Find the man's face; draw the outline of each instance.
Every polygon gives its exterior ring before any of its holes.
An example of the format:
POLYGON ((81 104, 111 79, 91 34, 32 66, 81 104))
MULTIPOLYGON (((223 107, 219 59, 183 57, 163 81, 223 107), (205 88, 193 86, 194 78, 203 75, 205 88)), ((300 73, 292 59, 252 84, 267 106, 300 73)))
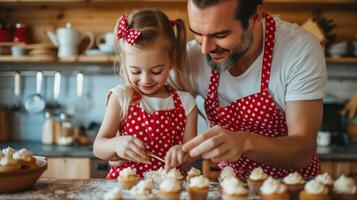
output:
POLYGON ((227 70, 235 64, 237 60, 241 58, 248 50, 252 43, 253 39, 253 34, 249 27, 245 30, 242 26, 241 22, 235 19, 235 15, 237 4, 237 0, 230 0, 222 1, 215 5, 202 9, 196 7, 191 0, 188 0, 188 13, 190 29, 194 34, 194 38, 201 46, 201 50, 203 54, 207 55, 208 63, 215 69, 222 71, 227 70))

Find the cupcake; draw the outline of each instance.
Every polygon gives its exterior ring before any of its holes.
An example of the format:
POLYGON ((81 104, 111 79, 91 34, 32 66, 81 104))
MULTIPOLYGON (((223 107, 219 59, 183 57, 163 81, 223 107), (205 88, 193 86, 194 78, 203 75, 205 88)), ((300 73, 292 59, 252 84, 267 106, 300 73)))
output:
POLYGON ((105 200, 122 200, 123 198, 123 197, 120 187, 116 187, 110 190, 106 193, 105 192, 104 199, 105 200))
POLYGON ((156 170, 151 170, 143 173, 144 179, 152 179, 154 183, 154 188, 158 189, 164 176, 165 172, 166 171, 162 168, 160 168, 156 170))
POLYGON ((338 178, 334 184, 333 191, 333 199, 340 200, 356 200, 357 198, 357 188, 355 183, 353 179, 342 175, 342 176, 338 178))
POLYGON ((130 189, 136 184, 137 184, 140 178, 137 174, 136 171, 136 169, 132 169, 131 166, 120 171, 119 176, 118 178, 117 178, 120 184, 122 189, 130 189))
POLYGON ((251 173, 247 179, 248 186, 251 194, 257 194, 259 193, 259 189, 263 183, 268 177, 268 176, 263 170, 261 167, 256 167, 251 173))
POLYGON ((139 181, 138 184, 137 184, 131 188, 130 192, 131 196, 135 198, 136 199, 151 199, 155 198, 153 196, 152 189, 153 191, 153 183, 152 179, 146 179, 139 181))
POLYGON ((11 172, 17 171, 20 170, 21 166, 21 165, 17 160, 13 158, 13 153, 9 151, 3 151, 0 159, 0 173, 11 172))
POLYGON ((330 198, 328 194, 328 188, 320 182, 314 179, 312 179, 305 184, 304 190, 300 192, 299 196, 300 200, 330 200, 330 198))
POLYGON ((225 178, 230 177, 235 177, 236 175, 236 173, 235 173, 233 168, 229 166, 225 166, 227 167, 224 167, 220 174, 218 179, 221 184, 225 178))
POLYGON ((18 160, 23 166, 27 168, 31 168, 36 167, 36 158, 32 156, 30 152, 29 153, 26 149, 22 149, 18 151, 16 151, 13 155, 14 159, 18 160))
POLYGON ((319 181, 319 182, 325 186, 326 186, 330 193, 331 191, 332 193, 334 181, 331 177, 326 171, 324 174, 321 174, 315 177, 315 180, 319 181))
POLYGON ((13 155, 16 151, 16 150, 10 147, 8 147, 4 149, 1 151, 5 154, 9 154, 13 155))
POLYGON ((161 175, 165 176, 161 178, 170 179, 174 179, 178 181, 181 186, 184 180, 184 177, 178 169, 174 168, 171 169, 165 173, 165 172, 161 175))
POLYGON ((226 177, 221 184, 222 188, 222 199, 225 200, 246 200, 248 197, 249 192, 247 188, 245 188, 243 184, 238 178, 234 177, 226 177))
POLYGON ((260 193, 262 200, 289 200, 290 198, 290 196, 285 185, 278 180, 271 177, 269 177, 269 178, 265 180, 260 188, 260 193))
POLYGON ((188 171, 186 178, 187 181, 189 182, 191 178, 198 176, 202 175, 201 174, 201 171, 200 170, 193 167, 188 171))
POLYGON ((190 179, 190 182, 188 186, 188 191, 189 199, 192 200, 204 200, 208 197, 207 196, 209 189, 210 184, 209 180, 205 177, 201 175, 201 176, 194 177, 190 179))
POLYGON ((180 199, 180 195, 182 188, 180 183, 175 179, 166 179, 162 181, 159 187, 159 195, 160 199, 165 200, 178 200, 180 199))
POLYGON ((298 200, 299 196, 299 193, 304 189, 304 185, 305 181, 302 177, 298 172, 293 172, 295 173, 291 173, 287 176, 283 178, 283 183, 287 188, 287 189, 290 194, 292 200, 298 200))

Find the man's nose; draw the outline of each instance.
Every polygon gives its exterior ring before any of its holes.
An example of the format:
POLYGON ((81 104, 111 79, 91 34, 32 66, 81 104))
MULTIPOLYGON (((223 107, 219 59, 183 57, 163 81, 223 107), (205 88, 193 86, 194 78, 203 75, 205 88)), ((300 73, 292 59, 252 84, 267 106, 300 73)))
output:
POLYGON ((202 39, 201 47, 201 51, 203 54, 207 54, 214 49, 214 44, 213 44, 211 39, 209 37, 205 36, 203 36, 202 39))

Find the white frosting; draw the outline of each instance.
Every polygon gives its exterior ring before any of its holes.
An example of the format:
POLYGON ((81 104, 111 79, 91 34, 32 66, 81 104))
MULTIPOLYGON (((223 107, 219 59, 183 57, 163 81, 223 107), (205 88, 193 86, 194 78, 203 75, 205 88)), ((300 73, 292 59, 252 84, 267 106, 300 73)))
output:
POLYGON ((31 153, 29 152, 25 149, 22 149, 18 151, 13 154, 13 157, 16 159, 21 160, 25 160, 30 162, 32 157, 31 153))
POLYGON ((309 181, 305 184, 304 190, 308 193, 311 194, 315 194, 326 195, 328 193, 328 189, 320 182, 317 180, 313 179, 309 181))
POLYGON ((283 182, 287 184, 304 184, 305 182, 305 181, 302 177, 298 172, 293 172, 295 173, 290 173, 288 176, 284 177, 283 182))
POLYGON ((179 170, 175 168, 170 169, 167 173, 167 174, 163 175, 167 178, 172 178, 178 180, 179 180, 184 178, 179 170))
POLYGON ((14 148, 8 147, 4 149, 1 151, 5 154, 11 154, 11 155, 15 153, 17 151, 13 149, 14 148))
POLYGON ((228 177, 235 177, 236 175, 232 167, 228 166, 227 166, 225 167, 224 167, 220 174, 220 178, 223 179, 227 178, 228 177))
POLYGON ((181 186, 179 182, 175 179, 166 179, 162 181, 159 187, 161 191, 162 190, 168 192, 177 192, 181 190, 181 186))
POLYGON ((15 160, 12 156, 12 154, 8 153, 7 155, 5 152, 5 156, 0 159, 0 166, 3 166, 14 165, 18 163, 17 160, 15 160))
POLYGON ((326 172, 323 174, 321 174, 315 177, 316 180, 325 185, 332 185, 334 182, 330 175, 326 172))
POLYGON ((105 192, 104 199, 105 200, 112 200, 121 199, 123 198, 122 193, 120 187, 116 187, 110 190, 106 193, 105 192))
POLYGON ((209 179, 208 179, 205 177, 201 175, 199 176, 197 176, 190 179, 190 181, 189 186, 191 187, 202 188, 209 187, 210 185, 209 179))
POLYGON ((275 179, 271 177, 268 178, 268 179, 264 181, 260 189, 260 191, 264 194, 281 194, 286 192, 287 190, 286 186, 280 182, 280 180, 275 179))
POLYGON ((228 177, 224 179, 221 185, 225 194, 232 195, 246 195, 248 194, 248 190, 246 189, 241 181, 239 181, 239 179, 235 177, 228 177))
POLYGON ((336 193, 345 194, 356 194, 356 186, 354 180, 352 178, 346 177, 343 174, 342 176, 338 178, 334 184, 334 190, 336 193))
POLYGON ((138 196, 136 195, 143 196, 148 196, 152 194, 153 184, 153 183, 152 179, 145 179, 140 181, 139 182, 139 183, 134 186, 130 191, 130 193, 134 196, 138 196))
POLYGON ((138 175, 136 174, 136 170, 134 167, 134 169, 130 167, 128 167, 120 171, 120 176, 125 176, 123 177, 128 176, 134 176, 138 175))
POLYGON ((200 170, 193 167, 188 171, 188 176, 197 176, 201 175, 201 171, 200 170))
POLYGON ((268 178, 268 176, 263 170, 261 167, 258 167, 254 169, 251 173, 249 177, 250 179, 255 180, 264 180, 268 178))

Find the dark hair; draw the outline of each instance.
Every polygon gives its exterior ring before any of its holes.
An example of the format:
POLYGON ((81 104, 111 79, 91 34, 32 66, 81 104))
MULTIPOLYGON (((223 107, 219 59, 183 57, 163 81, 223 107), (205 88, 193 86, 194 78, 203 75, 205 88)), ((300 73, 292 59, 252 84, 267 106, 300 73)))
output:
MULTIPOLYGON (((255 12, 258 5, 262 5, 262 1, 264 0, 236 0, 237 2, 237 6, 235 19, 240 20, 244 29, 248 28, 248 23, 250 16, 252 16, 255 12)), ((192 0, 195 6, 202 9, 205 8, 218 4, 222 0, 192 0)))

